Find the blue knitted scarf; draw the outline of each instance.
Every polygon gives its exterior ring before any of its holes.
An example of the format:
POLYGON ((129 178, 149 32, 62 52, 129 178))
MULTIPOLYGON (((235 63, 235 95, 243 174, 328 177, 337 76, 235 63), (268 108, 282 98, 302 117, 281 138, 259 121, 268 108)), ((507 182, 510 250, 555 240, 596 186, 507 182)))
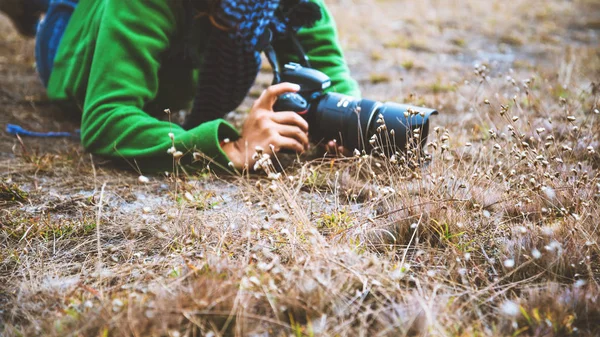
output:
POLYGON ((204 122, 220 118, 241 104, 255 80, 261 66, 261 52, 270 41, 266 38, 269 29, 276 38, 283 38, 292 30, 296 31, 302 26, 311 25, 321 17, 320 6, 305 0, 222 0, 212 11, 212 22, 207 45, 202 56, 198 87, 192 111, 185 122, 184 127, 190 129, 204 122))

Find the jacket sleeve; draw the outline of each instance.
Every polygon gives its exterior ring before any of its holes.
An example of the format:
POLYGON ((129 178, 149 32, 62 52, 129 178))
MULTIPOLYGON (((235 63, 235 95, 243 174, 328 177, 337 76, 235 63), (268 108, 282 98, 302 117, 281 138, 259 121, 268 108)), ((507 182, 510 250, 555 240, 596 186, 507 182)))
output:
MULTIPOLYGON (((351 76, 350 71, 346 62, 338 39, 338 35, 335 20, 326 6, 323 0, 311 0, 321 6, 322 18, 312 27, 301 28, 298 34, 298 38, 308 57, 311 63, 311 67, 321 71, 329 76, 332 82, 332 86, 327 90, 356 97, 360 97, 360 91, 357 83, 351 76)), ((290 43, 283 42, 273 45, 278 53, 280 63, 284 64, 291 61, 298 62, 290 43)))
POLYGON ((169 133, 173 133, 177 150, 184 152, 199 151, 220 164, 226 165, 228 159, 219 144, 221 138, 236 137, 238 132, 222 119, 206 123, 188 131, 184 130, 176 124, 158 120, 143 111, 143 107, 157 95, 158 87, 158 73, 161 63, 161 58, 169 47, 169 42, 176 29, 177 10, 171 1, 157 0, 107 0, 104 15, 99 27, 84 104, 81 128, 83 146, 92 153, 112 157, 120 157, 126 159, 139 159, 146 163, 156 163, 155 168, 168 167, 172 162, 167 151, 172 145, 169 133), (138 16, 143 12, 144 18, 138 16))

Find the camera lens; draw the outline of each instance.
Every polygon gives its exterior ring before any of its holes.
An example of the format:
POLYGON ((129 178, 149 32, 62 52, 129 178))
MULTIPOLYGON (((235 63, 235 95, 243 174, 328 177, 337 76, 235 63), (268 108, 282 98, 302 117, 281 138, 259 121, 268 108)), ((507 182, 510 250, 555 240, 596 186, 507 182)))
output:
POLYGON ((321 96, 311 107, 310 112, 306 117, 309 123, 311 136, 314 141, 326 141, 335 139, 347 149, 356 149, 370 152, 375 149, 386 151, 404 151, 409 147, 423 146, 428 136, 429 122, 429 115, 438 114, 436 110, 389 102, 383 103, 366 99, 359 99, 336 93, 331 93, 321 96))

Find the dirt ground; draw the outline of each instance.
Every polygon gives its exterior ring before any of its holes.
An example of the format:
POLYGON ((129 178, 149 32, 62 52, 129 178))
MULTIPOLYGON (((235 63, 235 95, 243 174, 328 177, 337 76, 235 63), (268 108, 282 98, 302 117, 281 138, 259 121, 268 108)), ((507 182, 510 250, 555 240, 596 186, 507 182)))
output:
MULTIPOLYGON (((0 324, 0 335, 118 335, 205 336, 234 335, 274 336, 409 335, 454 336, 483 335, 594 335, 599 333, 600 231, 596 220, 600 214, 600 138, 600 2, 591 0, 442 1, 336 0, 327 2, 336 19, 348 63, 366 98, 436 107, 430 149, 435 161, 425 169, 391 168, 389 161, 366 158, 320 159, 306 156, 285 171, 282 179, 269 180, 263 173, 242 177, 215 176, 211 173, 150 175, 148 184, 139 180, 140 172, 118 169, 86 153, 75 139, 17 138, 3 131, 9 122, 34 131, 74 131, 79 127, 76 120, 50 103, 36 74, 33 55, 34 42, 19 37, 6 17, 0 16, 0 324)), ((239 127, 252 98, 227 117, 239 127)), ((271 76, 266 71, 260 75, 253 93, 268 85, 271 76)))

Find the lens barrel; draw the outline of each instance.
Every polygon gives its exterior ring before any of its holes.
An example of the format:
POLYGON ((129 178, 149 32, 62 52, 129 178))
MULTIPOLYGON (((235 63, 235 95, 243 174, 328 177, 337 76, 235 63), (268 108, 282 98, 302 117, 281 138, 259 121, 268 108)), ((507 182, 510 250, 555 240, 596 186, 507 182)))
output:
POLYGON ((317 142, 335 139, 347 149, 353 149, 364 150, 368 153, 375 149, 399 151, 404 151, 410 147, 422 147, 426 141, 429 129, 429 115, 437 114, 437 110, 389 102, 383 103, 366 99, 357 99, 350 96, 334 93, 329 93, 321 96, 311 103, 311 108, 305 117, 309 123, 311 138, 317 142))

